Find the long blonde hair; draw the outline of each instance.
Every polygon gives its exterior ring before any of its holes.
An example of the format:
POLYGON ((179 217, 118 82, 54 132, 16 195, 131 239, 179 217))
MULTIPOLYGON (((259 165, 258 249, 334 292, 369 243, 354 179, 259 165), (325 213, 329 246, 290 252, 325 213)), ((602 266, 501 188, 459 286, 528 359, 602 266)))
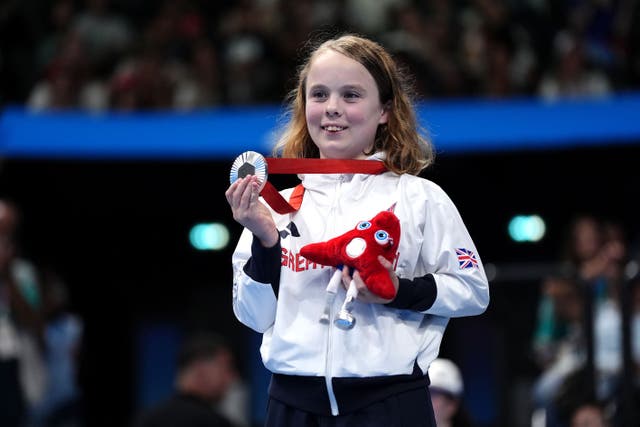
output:
POLYGON ((313 50, 298 72, 297 86, 287 96, 287 123, 274 148, 274 155, 290 158, 319 158, 319 150, 311 138, 306 123, 305 113, 306 99, 306 81, 311 64, 319 52, 330 49, 346 56, 360 63, 369 71, 377 85, 379 91, 381 104, 388 109, 388 122, 379 126, 371 152, 364 153, 368 155, 381 151, 386 153, 385 164, 389 170, 399 174, 406 173, 417 175, 433 162, 435 156, 431 143, 418 124, 407 80, 390 55, 382 46, 371 40, 358 36, 349 34, 325 41, 313 50))

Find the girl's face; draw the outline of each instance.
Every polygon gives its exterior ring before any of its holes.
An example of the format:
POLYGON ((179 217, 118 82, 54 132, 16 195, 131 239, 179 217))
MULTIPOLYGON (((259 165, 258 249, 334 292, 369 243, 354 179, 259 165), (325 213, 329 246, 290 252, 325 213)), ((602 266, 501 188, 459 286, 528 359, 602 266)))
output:
POLYGON ((373 145, 378 126, 388 121, 388 113, 380 101, 378 88, 372 76, 362 64, 335 51, 328 49, 318 54, 312 61, 306 81, 306 123, 310 135, 319 150, 321 158, 349 159, 366 158, 364 152, 370 150, 373 145))

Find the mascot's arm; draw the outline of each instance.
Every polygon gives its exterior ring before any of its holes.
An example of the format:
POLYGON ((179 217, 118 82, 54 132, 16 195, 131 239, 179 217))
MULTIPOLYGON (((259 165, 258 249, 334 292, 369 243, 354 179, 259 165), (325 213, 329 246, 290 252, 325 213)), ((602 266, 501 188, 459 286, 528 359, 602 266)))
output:
POLYGON ((332 266, 336 267, 339 265, 343 265, 341 259, 333 246, 327 243, 322 242, 320 243, 313 243, 305 245, 301 248, 300 253, 303 257, 316 263, 327 266, 332 266))

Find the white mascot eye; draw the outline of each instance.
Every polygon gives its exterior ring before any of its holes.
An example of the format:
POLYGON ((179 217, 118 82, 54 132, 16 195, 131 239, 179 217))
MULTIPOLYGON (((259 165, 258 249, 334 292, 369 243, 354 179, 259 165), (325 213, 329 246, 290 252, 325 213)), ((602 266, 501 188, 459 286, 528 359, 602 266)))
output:
POLYGON ((371 227, 371 223, 367 221, 363 221, 359 223, 358 223, 356 227, 359 230, 365 230, 371 227))
POLYGON ((388 243, 390 239, 389 240, 389 236, 387 232, 383 230, 377 230, 375 234, 375 239, 378 244, 383 245, 388 243))

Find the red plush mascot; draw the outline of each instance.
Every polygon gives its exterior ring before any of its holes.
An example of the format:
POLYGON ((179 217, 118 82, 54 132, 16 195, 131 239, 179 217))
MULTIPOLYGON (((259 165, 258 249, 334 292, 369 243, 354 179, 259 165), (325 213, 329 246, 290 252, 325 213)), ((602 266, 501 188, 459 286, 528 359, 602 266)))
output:
MULTIPOLYGON (((380 212, 370 220, 359 222, 354 229, 325 242, 308 244, 301 248, 301 255, 313 262, 337 268, 327 288, 328 294, 327 304, 322 320, 328 321, 328 311, 341 279, 341 269, 345 267, 357 270, 368 289, 374 294, 386 299, 395 298, 396 290, 388 272, 379 262, 378 256, 381 255, 393 264, 399 246, 400 234, 400 223, 392 209, 380 212)), ((336 325, 344 329, 350 329, 354 324, 355 320, 349 312, 353 301, 357 296, 357 288, 352 281, 347 294, 347 298, 336 320, 336 325)))

